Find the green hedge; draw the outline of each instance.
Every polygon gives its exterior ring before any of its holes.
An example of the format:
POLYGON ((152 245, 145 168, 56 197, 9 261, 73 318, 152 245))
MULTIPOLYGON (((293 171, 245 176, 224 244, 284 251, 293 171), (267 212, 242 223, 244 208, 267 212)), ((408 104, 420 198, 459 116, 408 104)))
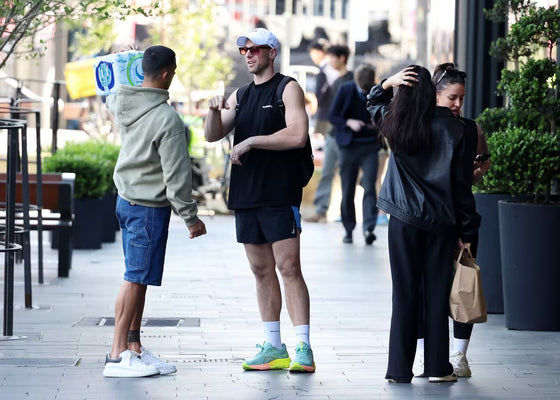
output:
POLYGON ((493 133, 487 140, 492 162, 492 166, 490 170, 476 186, 477 191, 484 193, 529 194, 544 195, 550 191, 551 182, 560 179, 560 136, 517 127, 510 127, 504 130, 493 133))
POLYGON ((120 147, 117 145, 95 141, 90 141, 86 142, 70 142, 60 149, 52 156, 44 160, 44 165, 43 170, 46 172, 74 172, 76 176, 74 187, 74 197, 78 199, 85 198, 98 198, 103 196, 107 193, 115 190, 113 180, 113 173, 118 156, 120 147))

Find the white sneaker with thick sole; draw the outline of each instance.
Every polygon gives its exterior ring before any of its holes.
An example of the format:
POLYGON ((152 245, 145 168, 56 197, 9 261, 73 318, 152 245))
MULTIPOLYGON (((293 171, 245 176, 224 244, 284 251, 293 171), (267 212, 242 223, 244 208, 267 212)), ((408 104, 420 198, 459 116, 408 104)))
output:
POLYGON ((472 374, 465 354, 458 351, 450 356, 450 361, 453 366, 455 374, 459 377, 471 377, 472 374))
POLYGON ((141 345, 140 359, 145 363, 151 366, 158 368, 160 374, 163 375, 175 373, 177 371, 176 367, 172 364, 168 363, 154 355, 147 349, 141 345))
POLYGON ((457 380, 457 375, 454 373, 451 374, 446 376, 436 377, 429 377, 429 382, 432 383, 438 383, 451 382, 456 382, 457 380))
POLYGON ((146 377, 160 374, 159 369, 142 361, 139 354, 130 350, 126 350, 119 354, 119 359, 110 359, 107 353, 103 375, 107 377, 126 378, 131 377, 146 377))

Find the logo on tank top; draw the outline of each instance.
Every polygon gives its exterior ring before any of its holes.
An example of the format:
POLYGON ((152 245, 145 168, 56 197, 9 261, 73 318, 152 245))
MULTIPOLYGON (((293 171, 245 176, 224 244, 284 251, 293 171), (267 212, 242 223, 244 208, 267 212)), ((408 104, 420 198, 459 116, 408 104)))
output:
POLYGON ((262 108, 264 109, 269 108, 273 108, 273 106, 271 105, 263 105, 262 108))

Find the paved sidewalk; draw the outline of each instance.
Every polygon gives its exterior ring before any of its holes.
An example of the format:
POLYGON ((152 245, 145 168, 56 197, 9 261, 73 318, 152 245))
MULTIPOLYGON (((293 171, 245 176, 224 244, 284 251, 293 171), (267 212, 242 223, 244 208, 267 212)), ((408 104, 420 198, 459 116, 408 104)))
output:
MULTIPOLYGON (((414 378, 412 384, 390 384, 385 381, 391 302, 390 274, 387 251, 387 227, 378 227, 375 245, 366 247, 357 229, 354 245, 342 245, 343 230, 339 223, 305 224, 302 239, 303 268, 311 296, 311 339, 317 366, 316 374, 291 374, 285 371, 244 372, 241 367, 242 359, 256 354, 255 344, 262 341, 261 326, 256 301, 254 281, 241 246, 235 242, 233 216, 204 217, 209 233, 204 237, 189 241, 187 230, 179 219, 172 218, 163 287, 148 289, 142 342, 156 354, 177 365, 177 374, 149 378, 109 379, 102 376, 105 353, 110 349, 114 300, 122 281, 123 261, 120 238, 97 251, 75 250, 70 278, 56 278, 56 252, 46 248, 45 285, 33 284, 33 303, 37 308, 29 310, 18 306, 14 313, 14 334, 26 339, 0 341, 0 400, 36 399, 195 399, 241 399, 245 400, 288 399, 322 400, 327 399, 560 399, 560 333, 515 331, 504 329, 504 315, 490 315, 488 323, 476 325, 468 356, 474 376, 451 384, 429 384, 426 379, 414 378)), ((282 316, 282 339, 293 355, 295 337, 285 307, 282 316)), ((16 264, 15 304, 23 304, 23 266, 16 264)), ((36 282, 36 265, 34 256, 34 278, 36 282)))

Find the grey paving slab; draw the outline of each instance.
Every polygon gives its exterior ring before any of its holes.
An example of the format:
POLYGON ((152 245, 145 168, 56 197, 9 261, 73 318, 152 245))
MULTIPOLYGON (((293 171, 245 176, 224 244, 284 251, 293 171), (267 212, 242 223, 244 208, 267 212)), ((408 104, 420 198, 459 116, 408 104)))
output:
MULTIPOLYGON (((183 318, 201 323, 172 326, 143 326, 143 343, 167 361, 175 363, 178 370, 174 375, 140 379, 107 379, 102 376, 104 357, 111 344, 113 327, 94 324, 101 318, 113 318, 114 299, 122 281, 123 270, 120 237, 96 251, 75 250, 70 278, 56 278, 56 250, 45 249, 45 284, 32 284, 34 309, 23 309, 23 266, 16 264, 14 335, 28 337, 22 340, 0 341, 0 399, 12 400, 27 399, 196 399, 228 400, 299 399, 312 400, 413 399, 560 399, 560 333, 515 331, 504 329, 504 315, 490 315, 487 323, 475 326, 469 354, 473 377, 450 384, 431 384, 425 379, 414 378, 411 385, 391 385, 384 380, 387 359, 388 335, 391 311, 391 280, 388 260, 386 227, 378 227, 375 246, 366 246, 357 235, 354 246, 341 244, 343 230, 339 223, 305 224, 302 239, 302 263, 312 302, 311 338, 317 364, 316 374, 291 374, 285 371, 243 372, 241 366, 242 360, 256 352, 255 344, 262 341, 254 281, 247 264, 242 246, 235 243, 234 222, 231 216, 206 217, 208 236, 189 241, 186 229, 178 219, 172 218, 163 286, 148 290, 145 312, 146 319, 183 318)), ((296 340, 285 307, 281 319, 282 337, 292 352, 296 340)))

